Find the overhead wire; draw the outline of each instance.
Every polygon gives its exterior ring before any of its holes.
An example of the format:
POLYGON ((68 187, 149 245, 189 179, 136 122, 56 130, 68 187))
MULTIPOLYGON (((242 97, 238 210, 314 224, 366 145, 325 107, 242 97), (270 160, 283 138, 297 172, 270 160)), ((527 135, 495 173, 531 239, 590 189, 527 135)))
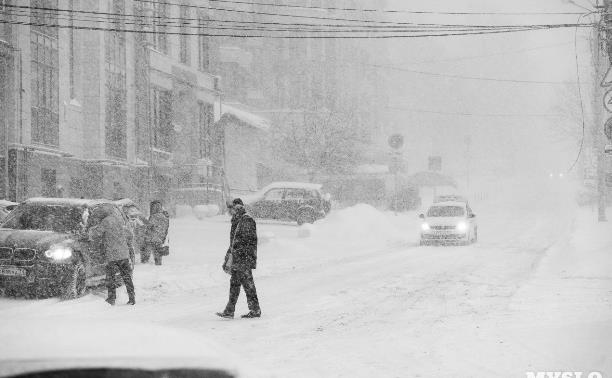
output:
MULTIPOLYGON (((175 27, 193 29, 201 29, 204 27, 212 29, 227 30, 242 30, 277 31, 319 32, 324 32, 337 33, 342 32, 346 33, 353 32, 383 32, 387 33, 394 32, 420 32, 427 31, 448 30, 446 29, 434 29, 426 27, 420 29, 412 28, 388 27, 381 29, 375 26, 368 25, 366 29, 363 30, 358 27, 347 25, 349 27, 353 27, 353 29, 340 29, 332 28, 326 29, 302 28, 292 27, 284 29, 272 28, 249 28, 241 25, 226 27, 215 26, 207 24, 193 24, 188 22, 176 23, 170 23, 168 22, 161 24, 139 21, 130 22, 125 20, 128 16, 118 20, 109 16, 82 16, 60 15, 59 13, 53 17, 58 20, 69 21, 103 23, 110 22, 115 23, 119 22, 124 25, 134 25, 141 26, 146 24, 165 27, 175 27)), ((453 31, 493 30, 506 29, 492 25, 486 29, 481 27, 476 29, 469 27, 447 29, 453 31)), ((29 17, 31 13, 18 10, 14 11, 5 12, 6 15, 17 17, 29 17)), ((286 24, 288 27, 292 24, 286 24)), ((314 24, 311 26, 320 26, 314 24)))
POLYGON ((467 76, 434 72, 417 70, 409 69, 401 67, 391 66, 385 65, 367 64, 374 67, 387 69, 430 76, 458 79, 473 80, 516 83, 525 84, 567 84, 573 82, 563 81, 552 81, 530 80, 505 79, 497 78, 484 77, 472 76, 467 76))
MULTIPOLYGON (((475 28, 469 25, 462 28, 461 25, 454 25, 448 29, 442 29, 446 25, 435 25, 441 29, 430 29, 430 24, 425 24, 426 28, 379 30, 367 30, 370 34, 374 32, 381 33, 402 33, 404 34, 387 34, 380 36, 374 36, 370 35, 358 36, 353 35, 297 36, 288 35, 274 36, 267 34, 251 34, 189 33, 183 31, 175 32, 164 30, 151 31, 126 29, 125 24, 143 26, 146 22, 131 23, 124 20, 122 28, 115 28, 75 25, 62 25, 58 23, 22 21, 4 19, 0 22, 19 25, 43 26, 89 30, 106 30, 122 32, 159 33, 171 34, 239 37, 305 38, 388 38, 448 36, 499 33, 540 29, 547 29, 569 27, 565 24, 531 25, 515 25, 507 26, 491 25, 483 26, 479 25, 475 28), (405 33, 413 33, 408 36, 405 33)), ((359 29, 342 30, 330 29, 303 29, 291 28, 287 29, 257 28, 248 28, 240 26, 222 27, 207 25, 206 29, 223 30, 228 30, 236 32, 254 31, 265 32, 289 32, 308 33, 315 32, 336 33, 344 33, 367 32, 359 29)), ((70 21, 89 22, 107 22, 121 25, 122 23, 114 17, 111 20, 110 15, 92 12, 96 15, 86 19, 77 18, 68 14, 70 21)), ((55 18, 60 19, 59 12, 71 11, 37 7, 35 11, 53 12, 55 18)), ((192 28, 203 29, 203 25, 192 25, 184 22, 173 26, 181 29, 192 28)), ((32 15, 18 12, 12 14, 18 17, 24 17, 32 15)), ((150 24, 154 26, 170 26, 170 24, 150 24)), ((121 13, 116 15, 123 17, 129 16, 121 13)), ((416 26, 411 23, 411 27, 416 26)))
POLYGON ((280 8, 289 8, 306 9, 321 10, 342 11, 365 12, 390 13, 393 14, 415 14, 438 15, 496 15, 511 16, 522 15, 526 16, 533 15, 577 15, 582 13, 574 12, 464 12, 457 11, 453 12, 447 11, 419 11, 388 9, 336 7, 330 7, 306 5, 285 4, 254 2, 234 0, 209 0, 209 2, 218 3, 237 4, 253 6, 266 6, 280 8))
POLYGON ((549 118, 565 118, 565 116, 561 114, 531 113, 483 113, 461 112, 448 112, 431 110, 417 109, 388 106, 387 109, 404 112, 420 113, 424 113, 441 115, 458 116, 481 117, 516 117, 523 118, 521 117, 530 118, 534 117, 549 118))
POLYGON ((367 23, 390 24, 401 25, 412 24, 414 23, 387 21, 370 20, 358 19, 320 16, 302 15, 282 13, 265 12, 244 10, 238 9, 218 8, 207 6, 202 6, 187 4, 183 4, 164 1, 146 0, 133 0, 140 3, 145 3, 161 5, 176 6, 182 6, 188 8, 215 10, 236 13, 251 14, 265 16, 283 17, 307 19, 320 20, 329 20, 367 23))
MULTIPOLYGON (((531 28, 479 31, 468 31, 454 32, 434 33, 422 31, 414 32, 410 34, 365 35, 282 35, 260 34, 241 34, 231 33, 227 34, 215 33, 193 33, 177 31, 165 31, 142 30, 122 28, 88 26, 52 24, 41 22, 26 22, 7 20, 0 20, 0 24, 5 24, 31 26, 56 27, 62 29, 70 29, 96 31, 108 31, 130 33, 153 34, 179 35, 194 36, 224 37, 243 38, 264 38, 287 39, 381 39, 404 38, 444 37, 495 34, 516 32, 551 29, 556 27, 544 28, 531 28)), ((232 31, 240 32, 240 29, 233 29, 232 31)), ((307 31, 302 33, 309 33, 307 31)))
MULTIPOLYGON (((125 19, 128 18, 151 19, 186 21, 199 21, 201 18, 190 18, 165 16, 151 16, 135 14, 95 11, 87 10, 41 7, 23 5, 7 4, 6 8, 18 9, 26 11, 31 10, 58 13, 77 14, 87 14, 95 16, 116 17, 125 19)), ((401 23, 380 21, 379 25, 362 24, 358 26, 365 28, 370 27, 382 28, 403 27, 417 27, 462 28, 466 27, 475 28, 519 28, 527 26, 540 27, 561 25, 573 27, 573 24, 529 24, 525 25, 519 24, 501 24, 493 25, 471 24, 453 24, 431 23, 399 22, 401 23)), ((248 24, 292 25, 326 27, 354 27, 355 24, 345 24, 295 23, 266 22, 243 20, 220 20, 210 19, 211 22, 243 23, 248 24)), ((341 21, 345 19, 337 18, 329 18, 341 21)), ((136 0, 140 2, 146 0, 136 0)), ((187 7, 187 5, 177 5, 187 7)))
MULTIPOLYGON (((242 25, 243 21, 237 20, 207 20, 211 23, 218 22, 231 22, 233 26, 223 27, 207 24, 192 25, 184 18, 171 18, 180 21, 178 25, 163 17, 164 22, 150 24, 159 28, 171 27, 179 27, 179 31, 158 30, 152 31, 127 29, 125 25, 133 25, 142 26, 146 25, 146 16, 118 13, 37 7, 8 4, 6 7, 49 12, 55 13, 58 20, 60 12, 66 12, 70 17, 70 21, 87 22, 110 22, 124 26, 121 29, 75 25, 67 26, 45 22, 37 24, 25 21, 7 20, 0 21, 4 23, 23 25, 58 27, 63 28, 67 27, 85 30, 108 30, 121 32, 160 33, 168 34, 240 37, 301 38, 367 38, 440 37, 468 35, 505 33, 509 32, 584 26, 588 25, 558 24, 504 25, 437 24, 425 23, 376 21, 374 25, 359 25, 358 30, 352 25, 336 25, 335 27, 354 27, 350 29, 343 29, 339 30, 334 28, 321 29, 317 24, 308 24, 308 28, 302 29, 287 23, 288 28, 284 29, 276 28, 249 28, 242 25), (204 26, 208 29, 242 33, 255 31, 267 33, 274 32, 286 33, 295 32, 299 34, 314 33, 326 33, 326 36, 304 35, 272 35, 266 34, 200 33, 186 33, 184 29, 193 29, 202 30, 204 26), (74 18, 74 12, 90 15, 87 20, 74 18), (115 22, 117 17, 123 19, 123 24, 115 22), (366 35, 352 35, 348 33, 369 33, 366 35), (139 18, 145 22, 128 22, 139 18), (328 35, 331 33, 341 33, 349 35, 328 35), (373 32, 385 35, 371 35, 373 32), (397 28, 401 24, 402 29, 397 28), (377 28, 389 28, 381 30, 377 28), (362 30, 367 27, 373 27, 362 30)), ((134 0, 138 2, 161 5, 180 6, 190 8, 271 15, 283 17, 297 17, 314 18, 311 16, 262 12, 258 12, 236 9, 216 8, 149 0, 134 0)), ((324 17, 313 17, 317 19, 327 19, 340 21, 363 22, 375 22, 371 20, 364 20, 324 17)), ((15 13, 16 17, 28 15, 15 13)))
POLYGON ((500 56, 522 53, 522 52, 535 51, 554 48, 567 45, 572 45, 575 43, 572 41, 566 42, 541 46, 531 48, 519 49, 508 51, 496 53, 476 55, 465 56, 453 58, 441 59, 434 59, 418 61, 410 61, 398 62, 395 64, 406 65, 415 65, 435 63, 454 62, 459 61, 470 60, 500 56))
MULTIPOLYGON (((568 170, 569 173, 574 169, 578 162, 582 153, 584 147, 585 135, 585 131, 586 127, 584 105, 582 95, 581 82, 579 66, 578 50, 577 39, 578 32, 578 28, 576 28, 574 34, 574 46, 575 52, 576 72, 577 86, 578 90, 580 107, 581 111, 582 131, 582 135, 578 152, 576 157, 573 163, 568 170)), ((577 22, 579 23, 582 17, 589 15, 589 14, 578 16, 577 22)))

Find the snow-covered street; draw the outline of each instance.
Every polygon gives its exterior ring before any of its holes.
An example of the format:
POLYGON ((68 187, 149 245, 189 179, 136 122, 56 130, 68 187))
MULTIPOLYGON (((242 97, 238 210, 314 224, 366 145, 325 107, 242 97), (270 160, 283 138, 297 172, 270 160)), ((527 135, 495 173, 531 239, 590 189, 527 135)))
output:
MULTIPOLYGON (((364 204, 338 211, 311 227, 264 221, 258 223, 260 242, 258 267, 255 278, 264 316, 255 320, 221 320, 213 314, 225 306, 229 284, 221 265, 228 241, 229 225, 228 217, 174 219, 171 224, 172 252, 161 267, 138 264, 134 273, 138 305, 110 307, 103 301, 104 293, 90 294, 77 300, 61 302, 56 299, 34 301, 4 298, 0 299, 0 321, 5 325, 27 321, 46 322, 70 318, 108 322, 127 321, 152 322, 197 332, 233 350, 246 365, 263 376, 421 377, 524 377, 527 371, 596 371, 612 375, 612 289, 612 234, 607 223, 598 224, 590 210, 575 208, 562 192, 534 194, 533 188, 524 186, 473 205, 479 221, 480 241, 472 246, 418 247, 419 213, 384 213, 364 204)), ((247 311, 244 294, 240 295, 237 315, 247 311)), ((119 302, 128 301, 121 288, 119 302)), ((0 348, 10 348, 10 340, 0 348)))

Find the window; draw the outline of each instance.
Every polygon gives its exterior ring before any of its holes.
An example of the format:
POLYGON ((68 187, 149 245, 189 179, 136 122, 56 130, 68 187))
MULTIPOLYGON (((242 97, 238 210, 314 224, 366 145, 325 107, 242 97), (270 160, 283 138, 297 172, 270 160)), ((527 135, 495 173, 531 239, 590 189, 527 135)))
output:
MULTIPOLYGON (((58 79, 59 73, 57 28, 48 26, 57 23, 57 16, 52 12, 42 12, 32 8, 31 15, 32 23, 44 23, 46 26, 32 26, 30 35, 31 43, 31 124, 32 140, 36 143, 53 146, 59 146, 59 98, 58 79)), ((32 0, 32 7, 57 7, 57 1, 32 0)))
POLYGON ((153 45, 156 50, 165 54, 168 54, 168 45, 167 34, 164 34, 167 32, 166 19, 168 16, 168 11, 167 4, 163 3, 156 2, 152 2, 153 12, 153 45))
POLYGON ((152 92, 153 107, 152 111, 153 115, 153 147, 166 151, 170 151, 172 139, 172 103, 171 92, 157 88, 153 88, 152 92))
POLYGON ((284 189, 272 189, 265 194, 265 198, 263 198, 267 201, 279 201, 283 199, 283 197, 284 189))
POLYGON ((56 171, 51 169, 41 169, 41 184, 42 182, 41 195, 44 197, 56 197, 56 171))
POLYGON ((210 68, 210 37, 203 35, 209 32, 207 27, 208 23, 208 18, 205 14, 200 14, 198 18, 198 29, 199 33, 198 38, 198 69, 202 71, 208 71, 210 68))
POLYGON ((304 199, 307 200, 318 199, 319 197, 319 195, 317 191, 315 190, 305 190, 304 195, 304 199))
POLYGON ((304 190, 300 189, 287 189, 285 196, 285 200, 292 201, 298 201, 303 200, 304 196, 304 190))
POLYGON ((427 217, 460 217, 465 215, 465 211, 462 207, 456 206, 433 206, 428 210, 427 217))
POLYGON ((180 8, 180 16, 181 20, 180 33, 179 37, 180 39, 180 62, 188 65, 190 61, 190 49, 189 40, 190 36, 187 35, 188 31, 189 20, 189 7, 182 5, 180 8))
MULTIPOLYGON (((106 45, 105 59, 106 79, 106 126, 105 130, 106 134, 106 153, 110 156, 120 158, 127 158, 126 130, 127 126, 127 113, 126 102, 127 98, 126 77, 126 41, 125 32, 107 31, 105 35, 106 45)), ((113 13, 120 14, 124 14, 124 0, 113 0, 112 6, 113 13)), ((122 29, 123 25, 121 17, 117 17, 113 22, 113 28, 122 29)))
POLYGON ((213 140, 213 135, 212 131, 213 121, 213 105, 199 102, 199 157, 202 158, 212 158, 213 140))
POLYGON ((1 21, 7 21, 11 18, 6 10, 6 6, 9 5, 8 0, 0 0, 0 40, 9 41, 11 34, 11 25, 8 23, 4 23, 1 21))

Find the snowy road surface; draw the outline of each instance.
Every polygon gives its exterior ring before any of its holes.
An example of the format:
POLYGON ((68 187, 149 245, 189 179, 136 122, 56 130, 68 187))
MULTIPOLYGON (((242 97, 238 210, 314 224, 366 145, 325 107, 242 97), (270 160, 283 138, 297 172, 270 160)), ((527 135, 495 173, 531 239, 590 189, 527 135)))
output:
MULTIPOLYGON (((172 251, 162 267, 138 264, 134 273, 138 305, 109 307, 103 300, 103 293, 92 293, 75 301, 0 299, 0 333, 13 323, 78 318, 112 323, 118 321, 151 322, 186 329, 207 336, 233 350, 249 366, 256 366, 262 376, 295 377, 525 377, 526 371, 599 371, 612 377, 612 235, 609 224, 597 224, 591 211, 574 208, 561 192, 538 195, 517 188, 512 196, 498 197, 473 206, 479 223, 479 243, 465 247, 417 247, 419 221, 416 213, 401 214, 382 213, 364 204, 332 213, 330 217, 309 228, 275 222, 259 221, 260 244, 258 266, 255 277, 264 317, 253 320, 220 320, 213 313, 224 308, 228 290, 228 277, 220 269, 228 241, 229 221, 223 216, 200 221, 190 218, 175 219, 171 224, 172 251)), ((236 315, 248 311, 242 292, 236 315)), ((10 340, 3 339, 0 349, 10 348, 10 340)), ((121 288, 119 302, 128 301, 121 288)))

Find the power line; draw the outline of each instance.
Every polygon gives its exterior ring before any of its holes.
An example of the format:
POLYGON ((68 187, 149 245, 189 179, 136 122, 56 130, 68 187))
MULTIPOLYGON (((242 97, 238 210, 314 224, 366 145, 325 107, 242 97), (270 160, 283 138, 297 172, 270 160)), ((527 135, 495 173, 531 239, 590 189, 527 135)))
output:
MULTIPOLYGON (((584 105, 582 97, 581 82, 579 67, 578 53, 577 40, 578 28, 576 28, 574 32, 574 47, 575 51, 576 73, 577 83, 580 105, 581 112, 582 130, 582 135, 579 150, 575 159, 573 163, 568 170, 569 173, 574 169, 579 160, 583 150, 585 137, 585 130, 586 126, 584 110, 584 105)), ((580 22, 580 19, 587 15, 582 15, 578 17, 577 22, 580 22)))
POLYGON ((558 81, 545 81, 527 80, 505 79, 485 77, 468 76, 449 74, 440 73, 416 70, 408 69, 400 67, 382 65, 368 64, 370 66, 387 69, 418 74, 439 77, 451 78, 455 79, 474 80, 486 81, 501 82, 519 83, 524 84, 567 84, 572 82, 558 81))
POLYGON ((419 14, 442 15, 502 15, 506 16, 527 15, 578 15, 583 13, 575 12, 452 12, 430 11, 389 10, 385 9, 352 8, 312 6, 287 4, 263 3, 257 3, 244 1, 230 0, 209 0, 210 2, 221 3, 240 4, 261 6, 306 9, 341 11, 368 12, 373 12, 397 14, 419 14))
POLYGON ((451 62, 484 58, 499 56, 503 56, 513 54, 530 51, 535 51, 554 48, 556 47, 568 45, 572 45, 575 43, 572 41, 567 42, 542 46, 531 48, 520 49, 508 51, 497 53, 477 55, 466 56, 453 58, 443 59, 435 59, 420 61, 402 62, 396 64, 409 65, 415 65, 433 63, 447 62, 451 62))
POLYGON ((460 112, 448 112, 429 110, 406 108, 397 107, 393 107, 389 106, 387 109, 404 112, 419 113, 435 114, 440 115, 457 116, 480 117, 516 117, 523 118, 521 117, 530 118, 534 117, 549 118, 566 118, 565 116, 560 114, 530 113, 519 114, 505 113, 482 113, 460 112))
MULTIPOLYGON (((396 22, 380 21, 378 25, 358 25, 361 27, 391 28, 400 26, 405 27, 418 27, 463 28, 467 27, 474 28, 517 28, 528 27, 569 26, 573 27, 573 24, 530 24, 524 25, 520 24, 506 25, 459 24, 420 23, 406 22, 396 22)), ((149 16, 134 14, 119 13, 95 11, 77 10, 19 5, 8 4, 4 7, 25 10, 32 10, 57 13, 58 14, 63 12, 69 14, 75 13, 84 14, 88 14, 96 16, 109 16, 123 18, 139 18, 145 20, 151 18, 165 20, 176 20, 181 22, 192 21, 202 21, 198 18, 192 18, 157 16, 149 16)), ((246 23, 278 25, 286 25, 340 27, 353 27, 356 25, 350 24, 320 24, 265 22, 258 21, 238 20, 209 20, 213 22, 246 23)), ((172 5, 200 8, 204 7, 175 4, 172 5)), ((351 21, 362 21, 366 23, 371 23, 371 20, 348 20, 351 21)), ((233 11, 248 12, 250 11, 222 9, 225 11, 233 11)), ((328 18, 331 20, 337 20, 342 21, 347 19, 337 18, 328 18)), ((292 16, 294 15, 288 15, 271 13, 269 15, 292 16)), ((142 0, 135 0, 137 1, 150 2, 155 3, 154 1, 142 0)), ((172 3, 158 3, 161 4, 170 4, 172 3)), ((30 15, 24 13, 23 16, 30 15)))
MULTIPOLYGON (((223 8, 216 8, 208 6, 199 6, 188 4, 173 3, 164 1, 144 0, 133 0, 137 2, 162 5, 177 6, 181 6, 189 8, 224 11, 228 12, 252 14, 267 16, 284 17, 308 19, 321 20, 332 20, 339 21, 358 22, 367 23, 390 24, 398 25, 413 24, 413 23, 387 21, 381 21, 358 19, 331 17, 317 16, 301 15, 281 13, 276 13, 244 10, 223 8)), ((420 25, 426 25, 425 23, 420 25)))
MULTIPOLYGON (((114 18, 103 16, 83 16, 78 18, 73 16, 55 15, 55 20, 84 22, 107 23, 105 22, 115 23, 119 22, 124 25, 150 26, 171 27, 197 29, 239 30, 280 31, 315 32, 345 33, 356 32, 376 32, 380 33, 403 32, 445 31, 446 29, 426 28, 417 29, 400 27, 384 27, 380 30, 378 26, 366 25, 367 29, 355 29, 354 27, 360 28, 360 26, 345 25, 354 29, 318 29, 310 28, 304 29, 296 27, 292 27, 287 29, 259 28, 248 28, 241 25, 225 27, 206 25, 201 24, 195 25, 188 23, 169 23, 159 24, 140 21, 131 22, 123 21, 114 18)), ((496 30, 501 28, 495 26, 491 26, 487 29, 481 28, 476 29, 469 27, 448 29, 451 31, 466 31, 489 30, 496 30)), ((18 10, 4 13, 16 17, 28 17, 31 15, 18 10)), ((290 23, 284 25, 293 26, 290 23)), ((321 26, 315 24, 314 26, 321 26)))
MULTIPOLYGON (((152 16, 136 14, 131 14, 107 12, 65 9, 6 4, 5 8, 14 8, 13 12, 22 11, 21 16, 29 16, 31 10, 57 13, 75 14, 80 14, 91 15, 91 17, 105 16, 106 17, 115 17, 125 19, 131 18, 144 20, 155 19, 167 21, 170 20, 182 22, 187 22, 191 21, 198 22, 203 20, 200 18, 192 18, 161 16, 152 16)), ((367 24, 363 25, 351 24, 332 24, 310 23, 297 23, 293 22, 289 23, 275 22, 250 21, 246 20, 227 20, 205 19, 210 22, 249 24, 277 25, 298 26, 335 27, 339 28, 344 27, 353 27, 357 26, 365 28, 390 28, 400 26, 398 25, 373 25, 367 24)), ((402 23, 401 27, 422 27, 426 26, 451 27, 461 27, 466 25, 425 24, 413 23, 402 23)), ((482 27, 488 27, 488 25, 469 25, 475 28, 482 27)))
MULTIPOLYGON (((0 20, 0 24, 6 24, 32 26, 39 26, 52 27, 66 29, 71 29, 95 31, 107 31, 131 33, 154 34, 180 35, 195 36, 222 37, 247 38, 263 38, 286 39, 377 39, 410 38, 445 37, 493 34, 552 29, 560 28, 566 26, 554 26, 543 28, 526 27, 521 29, 494 30, 482 31, 451 32, 428 34, 424 31, 417 31, 421 34, 401 34, 379 35, 288 35, 250 34, 190 33, 186 32, 138 30, 122 28, 100 27, 56 24, 25 22, 5 20, 0 20)), ((240 28, 232 31, 241 32, 240 28)), ((302 33, 308 33, 307 31, 302 33)))

